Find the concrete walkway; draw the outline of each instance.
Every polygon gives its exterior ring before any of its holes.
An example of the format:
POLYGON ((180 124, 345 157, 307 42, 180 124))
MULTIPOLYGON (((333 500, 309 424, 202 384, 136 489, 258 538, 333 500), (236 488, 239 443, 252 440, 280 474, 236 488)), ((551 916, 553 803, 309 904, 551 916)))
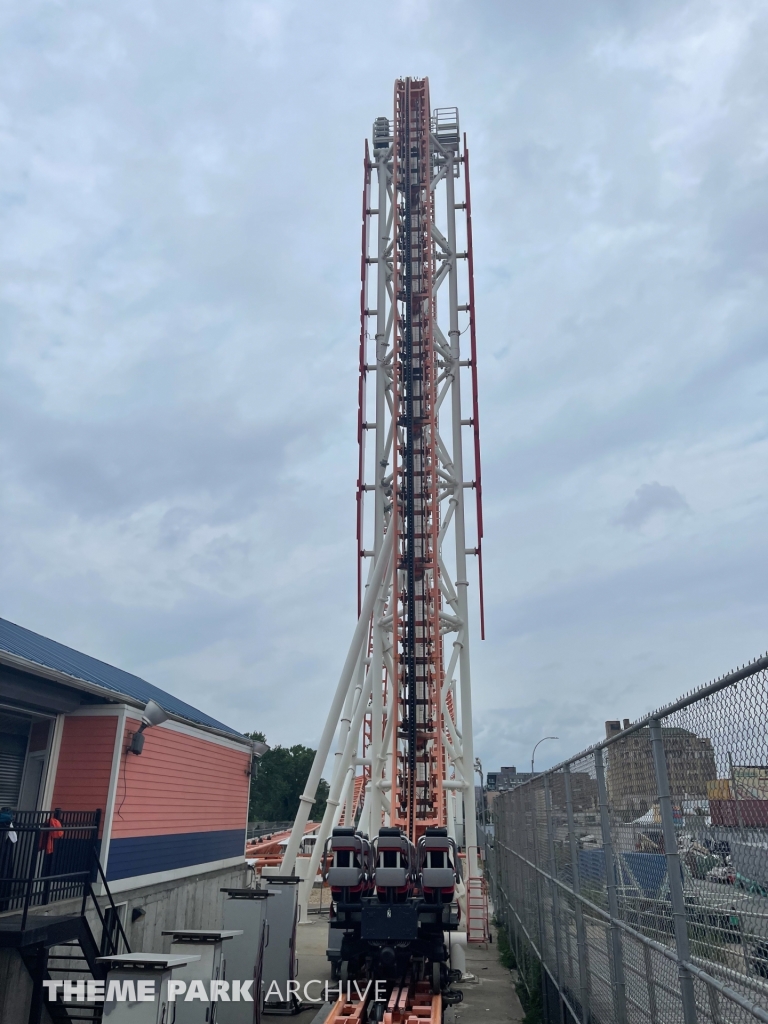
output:
MULTIPOLYGON (((330 964, 326 957, 328 930, 328 913, 320 915, 310 915, 309 922, 299 924, 297 939, 298 977, 302 988, 300 996, 304 1001, 304 986, 308 981, 315 980, 328 983, 330 990, 339 984, 332 981, 330 964)), ((306 1004, 307 1008, 301 1013, 292 1018, 300 1024, 309 1024, 322 1004, 306 1004)), ((315 985, 310 988, 310 996, 315 999, 319 993, 319 986, 315 985)))
POLYGON ((523 1020, 524 1012, 514 988, 513 973, 499 964, 497 947, 495 943, 486 948, 469 947, 467 954, 467 971, 477 978, 476 982, 465 982, 454 987, 461 988, 464 994, 464 1002, 446 1011, 444 1024, 482 1024, 483 1020, 489 1024, 518 1024, 523 1020))
MULTIPOLYGON (((496 943, 485 949, 470 947, 467 954, 467 971, 476 977, 477 981, 454 986, 463 990, 464 1003, 446 1009, 445 1024, 519 1024, 523 1019, 524 1013, 514 988, 513 974, 499 963, 496 943)), ((305 982, 314 979, 334 985, 325 952, 327 943, 328 919, 327 914, 310 917, 310 923, 299 925, 297 942, 298 974, 302 989, 305 982)), ((292 1019, 299 1024, 311 1024, 321 1005, 312 1005, 292 1019)), ((313 986, 312 995, 319 987, 313 986)))

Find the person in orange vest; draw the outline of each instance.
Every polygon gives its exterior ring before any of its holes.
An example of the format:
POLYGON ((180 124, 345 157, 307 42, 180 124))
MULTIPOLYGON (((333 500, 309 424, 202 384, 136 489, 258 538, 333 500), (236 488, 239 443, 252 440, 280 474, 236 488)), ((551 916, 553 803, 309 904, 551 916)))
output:
POLYGON ((40 876, 44 881, 42 903, 47 904, 50 898, 51 886, 50 876, 55 875, 54 860, 54 854, 56 842, 65 836, 61 819, 63 811, 56 807, 46 823, 45 830, 40 833, 39 849, 43 852, 42 867, 40 876))
POLYGON ((49 819, 46 826, 49 831, 43 832, 40 837, 39 848, 45 851, 46 856, 50 857, 53 854, 56 841, 64 837, 63 825, 61 821, 62 811, 60 808, 56 808, 49 819))

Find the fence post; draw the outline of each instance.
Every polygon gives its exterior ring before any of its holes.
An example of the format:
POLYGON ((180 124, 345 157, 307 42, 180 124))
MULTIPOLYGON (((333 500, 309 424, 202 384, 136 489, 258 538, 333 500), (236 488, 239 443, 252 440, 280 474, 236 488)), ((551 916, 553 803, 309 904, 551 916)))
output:
POLYGON ((717 992, 711 985, 707 985, 708 1000, 710 1013, 713 1024, 723 1024, 723 1018, 720 1010, 719 997, 717 992))
POLYGON ((590 1012, 588 961, 587 946, 580 895, 580 876, 577 841, 575 831, 570 766, 566 764, 564 768, 564 778, 567 820, 572 876, 572 888, 575 895, 574 908, 579 969, 580 997, 583 1024, 589 1024, 590 1012))
POLYGON ((495 839, 497 860, 497 868, 498 886, 500 894, 500 907, 502 907, 502 916, 508 935, 510 931, 510 911, 509 907, 510 897, 508 872, 507 857, 505 849, 506 843, 506 831, 501 822, 501 815, 496 811, 495 839))
POLYGON ((513 836, 519 833, 519 814, 521 801, 511 794, 508 799, 508 813, 503 817, 496 812, 495 841, 501 878, 503 882, 502 890, 505 906, 505 919, 508 936, 514 941, 515 959, 519 979, 527 988, 527 976, 523 956, 523 949, 518 922, 513 913, 512 902, 515 898, 520 913, 525 914, 519 896, 519 879, 520 869, 518 864, 512 860, 510 853, 513 836))
POLYGON ((29 909, 30 904, 32 900, 36 869, 38 858, 38 851, 40 830, 37 827, 32 834, 32 845, 30 851, 30 862, 27 874, 21 924, 21 932, 25 931, 29 909))
POLYGON ((529 785, 531 814, 531 828, 533 844, 533 862, 535 866, 534 872, 536 889, 538 940, 540 960, 540 979, 542 994, 543 1011, 546 1022, 550 1024, 547 978, 545 964, 546 955, 545 950, 545 942, 546 938, 543 913, 543 901, 541 885, 541 880, 538 847, 536 804, 536 796, 533 779, 529 785))
POLYGON ((557 877, 554 842, 551 791, 549 775, 545 773, 544 780, 545 810, 547 835, 549 870, 552 879, 550 883, 552 906, 552 922, 555 951, 555 959, 558 994, 558 1002, 561 1020, 564 1021, 564 1005, 562 1000, 563 980, 562 953, 560 941, 561 927, 561 920, 559 894, 558 886, 555 881, 557 877))
POLYGON ((681 963, 690 961, 690 952, 680 859, 678 851, 669 787, 668 773, 660 723, 658 719, 652 718, 649 724, 663 835, 677 955, 679 960, 678 973, 685 1024, 696 1024, 697 1016, 693 979, 688 969, 681 963))
POLYGON ((651 1024, 658 1024, 658 1010, 657 1006, 655 984, 653 974, 653 967, 650 947, 643 943, 643 953, 649 1004, 650 1018, 651 1024))
MULTIPOLYGON (((506 907, 506 913, 509 927, 514 927, 517 933, 518 925, 513 912, 513 899, 519 886, 519 865, 513 861, 510 853, 514 839, 515 830, 512 824, 513 820, 512 816, 514 812, 512 795, 503 798, 508 801, 509 813, 504 826, 504 840, 505 844, 504 857, 504 872, 506 907)), ((524 914, 524 908, 520 907, 520 912, 524 914)), ((519 816, 519 807, 516 812, 519 816)))
POLYGON ((623 958, 622 936, 618 923, 619 918, 616 885, 616 869, 612 841, 602 748, 596 748, 594 755, 606 876, 606 883, 609 915, 611 919, 610 932, 612 954, 614 1010, 616 1024, 627 1024, 626 993, 623 958))

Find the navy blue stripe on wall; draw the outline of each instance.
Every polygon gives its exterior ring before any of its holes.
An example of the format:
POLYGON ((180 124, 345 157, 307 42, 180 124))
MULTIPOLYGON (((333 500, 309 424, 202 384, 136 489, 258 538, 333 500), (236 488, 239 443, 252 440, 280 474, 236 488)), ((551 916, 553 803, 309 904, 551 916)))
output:
POLYGON ((238 856, 244 856, 245 842, 245 831, 242 829, 120 838, 111 840, 108 854, 107 877, 109 881, 199 865, 202 871, 207 863, 238 856))

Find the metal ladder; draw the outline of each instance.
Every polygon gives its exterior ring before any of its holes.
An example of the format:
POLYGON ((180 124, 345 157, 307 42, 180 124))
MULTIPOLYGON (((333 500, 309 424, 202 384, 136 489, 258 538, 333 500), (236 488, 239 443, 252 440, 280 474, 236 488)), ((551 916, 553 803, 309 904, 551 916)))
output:
POLYGON ((467 942, 477 944, 488 943, 490 938, 489 930, 488 897, 487 883, 483 877, 470 877, 467 881, 467 942))

